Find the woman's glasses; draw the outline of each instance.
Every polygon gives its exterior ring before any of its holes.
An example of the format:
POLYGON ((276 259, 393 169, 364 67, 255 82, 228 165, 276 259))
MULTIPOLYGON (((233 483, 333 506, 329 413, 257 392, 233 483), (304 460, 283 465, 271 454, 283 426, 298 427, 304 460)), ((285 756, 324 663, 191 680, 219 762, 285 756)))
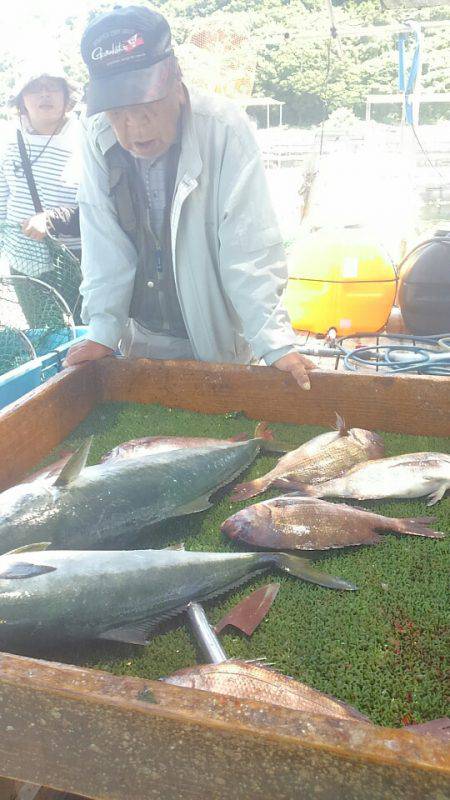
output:
POLYGON ((27 85, 23 91, 27 94, 54 93, 59 92, 63 90, 63 84, 62 80, 55 79, 53 80, 36 80, 27 85))

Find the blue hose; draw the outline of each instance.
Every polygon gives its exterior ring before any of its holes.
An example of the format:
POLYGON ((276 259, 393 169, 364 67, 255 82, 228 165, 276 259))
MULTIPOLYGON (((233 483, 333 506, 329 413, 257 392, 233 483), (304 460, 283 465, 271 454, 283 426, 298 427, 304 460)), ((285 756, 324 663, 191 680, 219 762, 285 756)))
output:
POLYGON ((360 367, 371 367, 386 374, 414 373, 431 375, 450 376, 450 334, 431 336, 415 336, 403 334, 392 336, 388 334, 368 335, 361 334, 361 338, 376 338, 376 344, 349 349, 344 346, 344 342, 355 337, 353 336, 342 337, 335 342, 342 352, 346 369, 357 372, 360 367), (378 344, 380 339, 388 340, 387 344, 378 344), (400 339, 405 344, 397 344, 400 339))

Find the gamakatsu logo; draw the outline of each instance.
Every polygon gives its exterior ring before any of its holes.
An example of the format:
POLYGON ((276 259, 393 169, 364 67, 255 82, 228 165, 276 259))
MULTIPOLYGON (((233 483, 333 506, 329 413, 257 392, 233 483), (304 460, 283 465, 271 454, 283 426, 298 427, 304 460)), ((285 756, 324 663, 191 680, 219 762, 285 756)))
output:
POLYGON ((124 42, 112 43, 111 48, 102 48, 101 46, 94 48, 91 54, 92 60, 101 60, 125 52, 129 53, 138 47, 144 45, 144 40, 141 34, 135 34, 124 42))

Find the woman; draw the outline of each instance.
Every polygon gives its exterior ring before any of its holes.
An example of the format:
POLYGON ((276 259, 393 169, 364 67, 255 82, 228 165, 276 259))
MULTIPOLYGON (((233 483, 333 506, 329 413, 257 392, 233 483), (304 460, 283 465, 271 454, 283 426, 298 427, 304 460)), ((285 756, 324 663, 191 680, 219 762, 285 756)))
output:
POLYGON ((73 310, 78 294, 78 285, 74 287, 72 278, 69 286, 64 286, 64 275, 57 276, 48 248, 42 241, 47 234, 58 237, 79 259, 80 253, 80 234, 76 196, 78 185, 78 119, 70 113, 75 103, 75 91, 58 62, 54 61, 50 64, 27 68, 16 82, 10 104, 18 111, 19 125, 9 139, 0 160, 0 222, 8 223, 5 230, 3 252, 10 264, 11 272, 32 275, 56 287, 73 310), (21 235, 17 224, 25 235, 37 243, 28 248, 21 235))

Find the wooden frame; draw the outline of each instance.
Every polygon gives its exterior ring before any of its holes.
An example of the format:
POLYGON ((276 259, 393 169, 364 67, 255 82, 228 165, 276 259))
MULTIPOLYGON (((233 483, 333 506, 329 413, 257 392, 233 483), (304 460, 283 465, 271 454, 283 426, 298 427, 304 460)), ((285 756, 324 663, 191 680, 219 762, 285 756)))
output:
MULTIPOLYGON (((49 786, 95 798, 116 800, 173 798, 255 800, 316 797, 321 798, 420 800, 443 798, 450 789, 449 751, 444 744, 430 737, 419 737, 407 731, 387 729, 360 723, 306 715, 278 707, 233 699, 132 678, 120 678, 100 672, 0 653, 0 773, 5 777, 49 786)), ((445 437, 450 434, 450 381, 443 378, 366 375, 317 372, 312 375, 310 392, 301 391, 289 376, 267 368, 183 362, 129 361, 111 358, 63 372, 0 414, 0 488, 7 488, 40 462, 98 403, 110 401, 155 402, 209 413, 239 410, 256 419, 331 425, 337 409, 351 426, 445 437)))

